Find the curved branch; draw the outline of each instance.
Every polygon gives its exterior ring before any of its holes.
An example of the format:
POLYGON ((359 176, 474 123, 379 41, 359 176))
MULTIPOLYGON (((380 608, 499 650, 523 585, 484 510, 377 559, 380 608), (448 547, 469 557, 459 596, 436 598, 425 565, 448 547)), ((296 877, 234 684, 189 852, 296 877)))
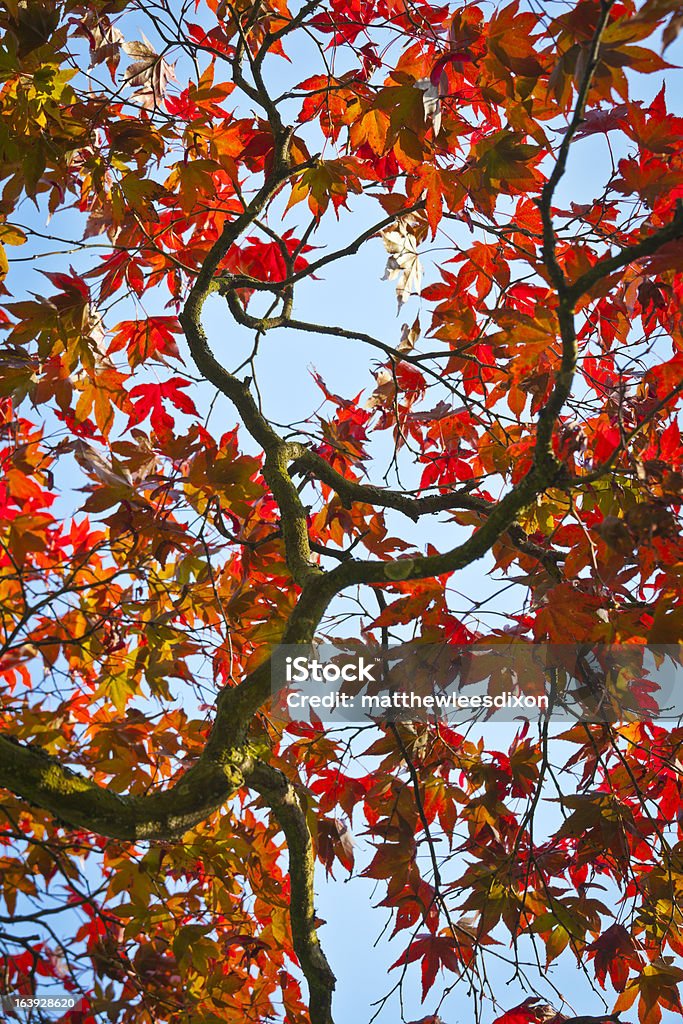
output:
MULTIPOLYGON (((75 772, 37 746, 25 744, 0 736, 0 785, 36 806, 43 808, 71 827, 82 828, 107 837, 131 841, 175 839, 219 808, 245 784, 245 777, 252 770, 253 760, 248 741, 248 730, 253 717, 271 694, 271 663, 269 658, 236 686, 223 689, 218 696, 215 720, 200 759, 171 786, 161 791, 144 795, 114 793, 111 789, 75 772)), ((283 633, 281 642, 287 644, 310 643, 328 604, 336 592, 333 579, 320 573, 305 587, 283 633)))
POLYGON ((461 544, 448 551, 433 555, 403 558, 392 561, 348 561, 331 571, 327 579, 334 582, 337 592, 349 586, 359 584, 389 584, 393 582, 418 579, 450 573, 469 565, 485 555, 500 536, 514 524, 519 513, 533 502, 540 493, 561 480, 564 467, 535 466, 496 506, 492 507, 486 520, 474 534, 461 544))
POLYGON ((333 489, 345 507, 349 507, 353 502, 367 503, 401 512, 413 521, 417 521, 423 515, 455 509, 465 509, 488 514, 495 505, 492 501, 473 495, 464 488, 450 493, 417 496, 367 483, 351 480, 332 467, 325 459, 303 445, 299 445, 300 449, 289 471, 294 472, 307 472, 333 489))
POLYGON ((286 131, 278 144, 273 169, 261 188, 240 216, 226 224, 221 235, 210 251, 204 262, 179 316, 195 364, 204 377, 233 402, 248 431, 263 450, 265 458, 263 473, 281 510, 283 536, 288 566, 295 581, 301 584, 310 576, 321 572, 312 562, 307 526, 307 513, 287 471, 289 447, 261 412, 247 385, 219 363, 211 349, 201 320, 204 304, 209 296, 221 288, 220 281, 215 275, 221 261, 233 243, 261 212, 271 197, 292 172, 289 163, 288 152, 291 133, 286 131))
MULTIPOLYGON (((393 224, 399 219, 424 208, 425 200, 420 201, 385 217, 364 231, 352 242, 342 248, 328 253, 297 271, 288 271, 288 276, 281 280, 264 280, 244 273, 236 274, 224 272, 219 275, 221 283, 221 295, 243 288, 248 288, 258 291, 266 291, 278 294, 288 289, 300 281, 315 275, 317 271, 330 264, 351 255, 355 255, 365 243, 393 224)), ((258 222, 257 226, 274 240, 282 242, 280 237, 264 223, 258 222)), ((265 329, 276 326, 283 326, 283 316, 263 321, 267 325, 265 329)), ((249 326, 254 326, 259 323, 259 318, 248 318, 242 307, 241 312, 249 326)), ((292 263, 292 258, 285 246, 282 252, 285 263, 292 263)), ((301 171, 307 165, 300 165, 301 171)))
POLYGON ((177 838, 222 806, 231 795, 243 786, 245 769, 250 765, 249 756, 241 751, 232 751, 217 763, 204 758, 184 773, 177 783, 162 792, 145 796, 121 795, 73 771, 35 746, 23 745, 0 735, 0 785, 36 806, 48 811, 71 827, 82 828, 106 837, 134 842, 140 840, 169 840, 177 838))
POLYGON ((309 1008, 311 1024, 332 1024, 331 1002, 336 980, 320 945, 315 926, 314 885, 315 860, 312 841, 305 814, 295 787, 281 771, 259 761, 254 766, 249 778, 249 785, 261 795, 272 811, 285 836, 289 853, 290 899, 290 917, 293 945, 309 987, 309 1008))

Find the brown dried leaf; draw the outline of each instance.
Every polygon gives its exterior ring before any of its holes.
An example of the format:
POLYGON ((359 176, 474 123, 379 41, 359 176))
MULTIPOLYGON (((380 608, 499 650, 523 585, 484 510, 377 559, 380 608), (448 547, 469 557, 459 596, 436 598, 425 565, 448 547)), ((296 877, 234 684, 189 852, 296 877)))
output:
POLYGON ((683 28, 683 3, 678 12, 674 13, 662 34, 662 52, 664 52, 677 38, 683 28))
POLYGON ((421 330, 418 315, 412 325, 403 324, 401 330, 401 338, 397 350, 403 353, 407 353, 411 352, 420 336, 421 330))
POLYGON ((90 68, 106 63, 113 81, 120 59, 120 52, 124 38, 121 32, 114 26, 107 15, 98 16, 94 10, 88 10, 80 20, 74 34, 87 39, 90 50, 90 68))
POLYGON ((164 95, 168 82, 175 79, 175 65, 169 64, 162 56, 158 55, 150 43, 143 35, 143 42, 124 42, 123 48, 127 55, 138 59, 126 69, 124 77, 127 84, 136 90, 131 97, 145 109, 152 109, 157 105, 164 95))

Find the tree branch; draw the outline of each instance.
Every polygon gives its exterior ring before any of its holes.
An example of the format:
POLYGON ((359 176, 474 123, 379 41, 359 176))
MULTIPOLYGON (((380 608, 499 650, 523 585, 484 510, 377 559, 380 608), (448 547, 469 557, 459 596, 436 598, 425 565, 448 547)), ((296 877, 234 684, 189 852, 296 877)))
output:
POLYGON ((205 300, 221 286, 215 275, 218 266, 232 244, 260 213, 276 190, 291 173, 288 161, 289 135, 278 144, 272 172, 242 215, 227 224, 206 258, 191 289, 179 318, 187 339, 191 354, 201 374, 232 401, 251 435, 264 451, 264 475, 281 510, 283 535, 288 565, 296 582, 302 583, 311 575, 321 571, 311 561, 305 509, 287 471, 289 459, 288 446, 261 412, 248 387, 218 362, 210 347, 201 319, 205 300))
POLYGON ((323 458, 303 445, 299 445, 299 450, 291 467, 290 472, 307 472, 333 489, 346 508, 356 501, 399 511, 414 521, 427 514, 454 509, 465 509, 487 513, 494 507, 494 503, 484 498, 475 496, 464 489, 443 494, 412 496, 407 493, 349 479, 335 469, 323 458))
POLYGON ((177 838, 215 811, 244 784, 244 772, 250 757, 242 751, 232 751, 216 763, 204 757, 184 773, 176 784, 162 792, 145 796, 121 795, 73 771, 35 746, 22 745, 0 735, 0 785, 38 807, 45 809, 70 826, 87 830, 103 836, 134 842, 141 840, 169 840, 177 838))
POLYGON ((552 203, 556 187, 564 174, 572 140, 582 121, 592 81, 599 62, 600 43, 615 0, 601 0, 598 21, 589 46, 586 68, 579 90, 573 115, 560 147, 555 165, 542 191, 539 205, 543 228, 543 262, 558 294, 558 317, 562 348, 562 361, 550 397, 539 413, 535 454, 535 464, 551 472, 559 466, 552 444, 553 430, 558 417, 570 394, 578 357, 578 350, 574 317, 575 297, 568 291, 566 278, 557 261, 556 252, 556 239, 552 216, 552 203))
POLYGON ((568 300, 575 303, 597 283, 613 273, 646 256, 653 255, 669 242, 683 238, 683 201, 678 199, 674 216, 670 223, 646 236, 638 242, 626 247, 615 255, 599 261, 570 285, 566 289, 568 300))
POLYGON ((583 78, 579 86, 577 99, 571 120, 563 138, 554 167, 542 191, 540 205, 543 227, 543 259, 553 283, 560 295, 566 286, 566 279, 557 261, 555 251, 556 242, 551 212, 553 197, 557 186, 565 172, 572 141, 583 120, 587 101, 594 74, 599 63, 600 44, 615 0, 601 0, 598 21, 589 45, 586 66, 583 78))
POLYGON ((398 559, 391 561, 349 561, 332 570, 326 579, 332 582, 337 593, 350 585, 365 584, 388 584, 399 581, 418 579, 450 573, 471 564, 487 553, 495 542, 515 521, 518 514, 535 500, 538 494, 556 482, 553 471, 547 467, 535 467, 496 505, 490 509, 488 518, 470 538, 458 546, 446 552, 433 555, 398 559))
POLYGON ((305 814, 295 787, 281 771, 259 761, 254 766, 248 782, 264 799, 284 833, 289 853, 290 899, 290 917, 293 945, 309 987, 309 1011, 312 1024, 332 1024, 331 1002, 336 980, 320 945, 315 925, 314 887, 315 859, 312 841, 305 814))
MULTIPOLYGON (((71 827, 83 828, 103 836, 130 841, 176 839, 219 808, 245 784, 245 777, 253 768, 253 758, 248 742, 248 729, 255 713, 267 700, 271 692, 271 663, 269 658, 235 687, 227 687, 218 694, 215 721, 198 762, 183 773, 175 784, 160 792, 143 795, 117 793, 73 771, 35 745, 22 744, 0 736, 0 785, 36 806, 43 808, 71 827)), ((286 644, 305 644, 312 640, 321 617, 335 592, 332 580, 321 574, 306 584, 280 640, 286 644)))

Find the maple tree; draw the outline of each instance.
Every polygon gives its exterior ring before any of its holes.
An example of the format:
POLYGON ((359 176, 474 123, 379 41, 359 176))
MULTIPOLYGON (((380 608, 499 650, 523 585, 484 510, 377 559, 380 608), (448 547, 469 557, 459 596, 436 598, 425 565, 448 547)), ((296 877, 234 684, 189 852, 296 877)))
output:
POLYGON ((504 752, 437 722, 356 729, 354 742, 316 722, 284 725, 269 714, 271 652, 278 643, 307 644, 317 636, 411 637, 429 643, 679 644, 683 641, 681 511, 683 444, 677 413, 683 388, 683 127, 662 84, 683 18, 675 0, 439 4, 430 0, 155 0, 4 0, 0 5, 1 284, 0 489, 1 860, 0 973, 3 991, 29 993, 50 981, 79 997, 60 1021, 332 1023, 335 980, 317 933, 315 875, 355 869, 350 829, 364 832, 373 854, 363 866, 404 945, 391 977, 420 988, 433 1023, 453 985, 472 996, 474 1018, 516 1024, 568 1019, 569 993, 558 992, 552 1011, 534 994, 513 1005, 487 981, 490 958, 510 964, 521 987, 535 991, 519 943, 531 943, 538 973, 564 956, 596 984, 594 1015, 638 1010, 640 1024, 658 1024, 664 1010, 680 1013, 683 944, 680 727, 642 720, 518 731, 504 752), (302 339, 375 358, 373 387, 351 369, 336 381, 291 365, 289 424, 278 424, 260 390, 274 352, 302 339), (378 339, 348 301, 346 323, 327 320, 314 298, 329 274, 359 259, 410 314, 378 339), (459 609, 458 576, 476 563, 521 594, 488 617, 484 601, 459 609), (592 198, 576 203, 564 188, 574 161, 592 198), (312 380, 320 401, 302 406, 306 380, 312 380))

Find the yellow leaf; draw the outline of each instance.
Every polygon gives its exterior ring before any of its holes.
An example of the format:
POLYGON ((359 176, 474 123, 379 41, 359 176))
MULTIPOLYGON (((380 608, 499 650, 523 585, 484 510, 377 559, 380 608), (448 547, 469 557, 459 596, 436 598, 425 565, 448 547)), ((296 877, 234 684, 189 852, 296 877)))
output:
POLYGON ((354 128, 353 135, 358 134, 358 141, 366 141, 374 153, 381 157, 387 150, 387 136, 390 124, 388 115, 382 110, 372 109, 366 113, 358 124, 354 128))
POLYGON ((24 244, 27 240, 25 233, 19 228, 11 224, 3 224, 0 224, 0 242, 4 245, 11 245, 15 246, 24 244))

